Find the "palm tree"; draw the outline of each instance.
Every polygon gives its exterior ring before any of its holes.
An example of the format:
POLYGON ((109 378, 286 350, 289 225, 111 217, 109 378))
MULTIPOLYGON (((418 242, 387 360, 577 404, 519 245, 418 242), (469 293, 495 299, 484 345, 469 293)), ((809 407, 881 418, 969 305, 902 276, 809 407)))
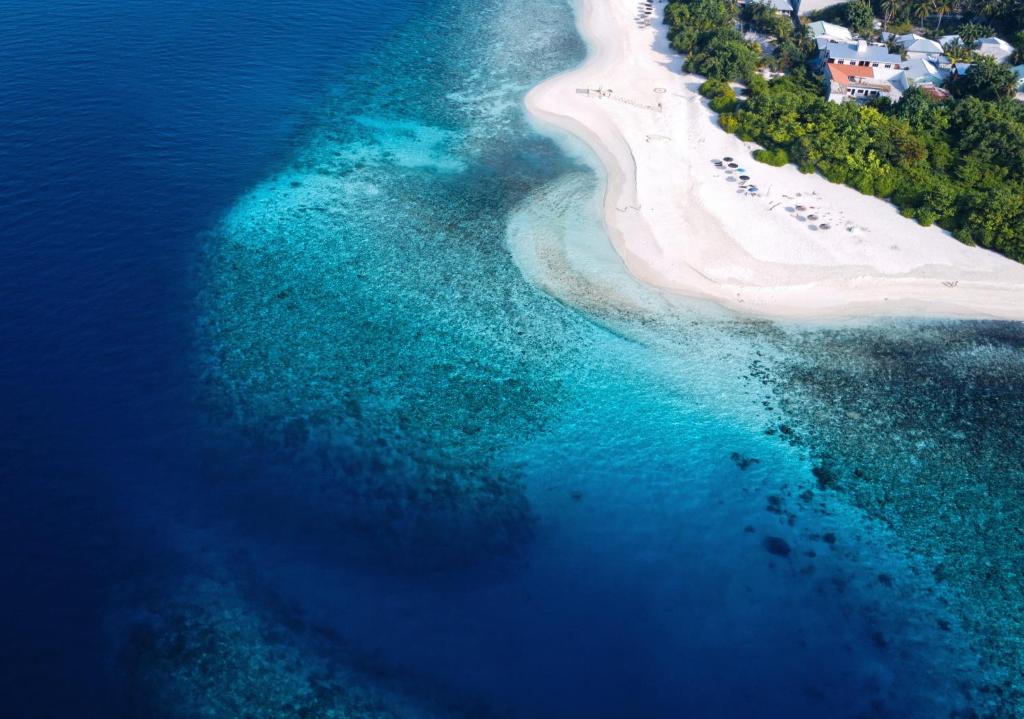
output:
POLYGON ((923 26, 925 21, 933 12, 936 0, 917 0, 912 9, 912 13, 914 17, 918 18, 923 26))
POLYGON ((944 47, 944 53, 949 60, 954 64, 971 61, 974 57, 973 51, 961 42, 957 41, 953 41, 944 47))
POLYGON ((976 0, 972 4, 972 12, 990 17, 999 13, 1002 9, 1004 4, 1004 0, 976 0))
POLYGON ((933 11, 937 13, 938 17, 935 29, 937 33, 945 14, 951 12, 952 8, 952 3, 948 0, 935 0, 933 4, 933 11))
POLYGON ((890 23, 894 18, 896 14, 902 6, 902 0, 883 0, 881 7, 883 11, 883 30, 888 32, 888 27, 890 23))

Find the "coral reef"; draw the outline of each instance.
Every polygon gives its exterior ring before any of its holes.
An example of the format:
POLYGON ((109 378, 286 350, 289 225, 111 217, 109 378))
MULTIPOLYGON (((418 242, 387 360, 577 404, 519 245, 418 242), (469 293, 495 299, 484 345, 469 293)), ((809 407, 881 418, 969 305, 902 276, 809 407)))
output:
MULTIPOLYGON (((1024 575, 1020 564, 1024 551, 1024 390, 1024 327, 1010 323, 978 322, 948 323, 895 322, 868 327, 827 330, 793 330, 781 343, 787 353, 752 364, 750 376, 768 386, 767 403, 778 407, 778 421, 792 428, 780 438, 810 452, 816 461, 813 473, 819 489, 832 492, 892 528, 910 553, 927 558, 937 592, 956 614, 974 640, 972 649, 982 656, 978 682, 969 687, 980 717, 1024 716, 1024 575)), ((949 629, 948 619, 938 617, 938 627, 949 629)), ((823 540, 835 544, 835 535, 823 540)))
POLYGON ((267 719, 285 717, 304 719, 441 719, 445 717, 487 715, 484 709, 475 705, 470 715, 439 706, 408 688, 412 684, 396 674, 371 668, 355 659, 338 641, 325 641, 293 618, 272 617, 236 585, 209 577, 192 576, 181 582, 172 594, 150 602, 144 611, 133 613, 128 638, 119 656, 132 714, 162 719, 194 719, 198 717, 267 719))

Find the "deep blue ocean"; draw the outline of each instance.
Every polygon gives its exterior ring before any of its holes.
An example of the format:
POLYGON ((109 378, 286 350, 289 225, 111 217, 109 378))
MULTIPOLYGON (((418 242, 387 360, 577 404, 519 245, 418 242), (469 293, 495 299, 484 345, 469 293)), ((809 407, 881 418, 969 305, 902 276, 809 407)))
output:
POLYGON ((0 540, 0 716, 21 717, 1014 717, 1022 708, 1024 508, 1024 330, 1012 323, 879 322, 810 327, 749 320, 640 286, 625 273, 600 227, 601 172, 572 138, 544 135, 527 120, 520 101, 530 86, 581 61, 585 51, 564 0, 403 0, 383 6, 346 0, 0 1, 0 540))

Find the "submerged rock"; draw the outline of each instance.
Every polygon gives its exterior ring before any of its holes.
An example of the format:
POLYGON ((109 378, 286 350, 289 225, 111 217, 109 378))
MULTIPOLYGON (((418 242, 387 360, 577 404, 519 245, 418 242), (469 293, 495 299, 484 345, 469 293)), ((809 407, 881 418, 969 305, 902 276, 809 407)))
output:
POLYGON ((740 470, 744 471, 755 464, 761 463, 759 459, 745 456, 738 452, 732 452, 730 458, 737 466, 740 470))
POLYGON ((790 544, 780 537, 774 536, 769 536, 764 538, 763 545, 768 552, 774 555, 787 557, 791 552, 790 544))
POLYGON ((819 489, 828 489, 836 486, 838 482, 838 478, 830 470, 823 466, 814 466, 811 471, 817 482, 819 489))

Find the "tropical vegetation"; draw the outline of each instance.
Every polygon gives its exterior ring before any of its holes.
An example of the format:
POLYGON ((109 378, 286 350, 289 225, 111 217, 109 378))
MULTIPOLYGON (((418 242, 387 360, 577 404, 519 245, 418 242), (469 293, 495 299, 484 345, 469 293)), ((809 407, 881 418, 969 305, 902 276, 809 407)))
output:
MULTIPOLYGON (((896 104, 884 99, 870 104, 827 102, 822 93, 822 79, 808 69, 815 47, 790 23, 778 23, 760 9, 740 9, 730 0, 673 0, 665 11, 673 47, 687 54, 687 68, 709 78, 700 91, 709 99, 723 129, 761 145, 754 158, 775 166, 793 162, 804 172, 818 172, 830 180, 893 201, 905 215, 925 225, 938 224, 963 241, 992 249, 1024 262, 1024 104, 1010 100, 1014 73, 986 58, 977 60, 964 76, 951 83, 952 98, 942 103, 920 88, 910 88, 896 104), (764 58, 759 45, 747 42, 736 27, 737 21, 774 37, 774 54, 764 58), (787 75, 767 80, 757 69, 764 66, 788 69, 787 75), (747 86, 738 98, 734 83, 747 86)), ((991 11, 977 20, 968 33, 984 33, 988 27, 1008 27, 1023 19, 998 15, 997 8, 1020 6, 1024 0, 993 1, 991 11)), ((898 3, 890 19, 899 17, 906 3, 898 3)))

